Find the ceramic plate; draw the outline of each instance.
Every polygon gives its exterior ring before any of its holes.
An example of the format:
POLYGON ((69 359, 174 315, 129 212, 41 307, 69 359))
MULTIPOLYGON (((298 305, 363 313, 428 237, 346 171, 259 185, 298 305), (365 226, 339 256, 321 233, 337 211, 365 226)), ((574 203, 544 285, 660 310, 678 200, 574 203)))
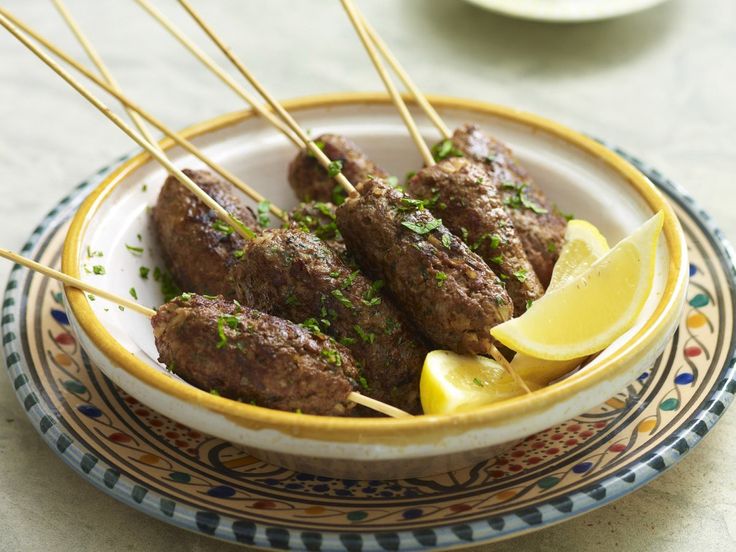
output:
POLYGON ((466 0, 471 3, 483 8, 515 17, 527 19, 558 22, 577 22, 599 20, 622 16, 640 11, 658 5, 666 0, 466 0))
MULTIPOLYGON (((732 251, 711 221, 683 191, 653 169, 620 152, 645 173, 674 203, 688 238, 691 281, 687 304, 679 329, 659 359, 643 376, 606 402, 576 418, 528 438, 502 456, 462 470, 428 478, 387 481, 340 480, 297 473, 263 463, 224 442, 169 420, 115 387, 101 372, 89 363, 70 331, 58 285, 14 266, 3 302, 2 322, 3 340, 10 380, 32 423, 55 452, 81 476, 117 499, 161 520, 220 539, 268 548, 322 550, 410 550, 484 543, 559 522, 610 502, 640 487, 673 465, 711 429, 736 394, 733 321, 736 278, 732 251)), ((45 263, 58 264, 68 219, 84 197, 112 168, 100 171, 59 204, 35 230, 22 252, 45 263)))

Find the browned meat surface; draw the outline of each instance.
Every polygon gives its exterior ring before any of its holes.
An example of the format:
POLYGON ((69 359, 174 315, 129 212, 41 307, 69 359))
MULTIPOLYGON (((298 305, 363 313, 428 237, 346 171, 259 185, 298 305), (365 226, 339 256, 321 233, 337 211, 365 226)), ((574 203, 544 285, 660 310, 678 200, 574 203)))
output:
POLYGON ((379 179, 370 179, 356 186, 360 195, 349 199, 337 209, 337 223, 350 252, 364 271, 384 280, 394 300, 428 338, 440 346, 460 353, 487 354, 491 343, 490 328, 511 318, 513 305, 502 283, 480 257, 471 251, 465 243, 454 235, 426 209, 418 209, 414 200, 379 179))
POLYGON ((290 220, 303 230, 314 234, 321 239, 343 260, 349 264, 353 264, 348 258, 346 247, 337 227, 335 211, 336 207, 333 203, 323 202, 309 202, 302 203, 291 211, 289 215, 290 220))
MULTIPOLYGON (((289 166, 288 180, 298 199, 304 202, 315 201, 341 203, 345 196, 335 180, 322 168, 315 157, 306 150, 301 150, 289 166)), ((351 182, 358 182, 364 180, 370 176, 381 177, 388 177, 387 173, 366 157, 356 144, 343 136, 330 134, 324 134, 316 139, 315 143, 322 146, 322 150, 331 161, 342 161, 342 173, 351 182)))
POLYGON ((419 412, 418 384, 423 362, 428 348, 395 306, 380 293, 380 282, 372 283, 358 271, 347 267, 322 241, 312 234, 293 229, 268 230, 246 244, 244 260, 235 267, 239 298, 246 304, 330 335, 348 348, 361 368, 362 393, 414 413, 419 412))
POLYGON ((354 389, 357 371, 350 353, 324 336, 315 335, 293 323, 256 311, 220 297, 210 299, 194 294, 185 294, 161 307, 152 320, 156 345, 162 362, 172 371, 196 387, 233 399, 275 409, 313 414, 342 416, 348 414, 353 405, 346 397, 354 389))
MULTIPOLYGON (((162 188, 152 212, 153 228, 158 239, 166 266, 181 289, 203 294, 222 295, 228 298, 234 298, 234 286, 230 276, 230 269, 243 247, 244 241, 238 234, 218 219, 217 215, 198 199, 174 178, 170 176, 162 188)), ((209 171, 184 169, 184 173, 188 176, 211 197, 228 211, 240 219, 247 227, 256 228, 256 221, 252 212, 230 189, 230 185, 209 171)))
POLYGON ((528 304, 542 296, 544 290, 527 258, 522 244, 491 176, 484 165, 462 157, 453 157, 442 160, 433 166, 422 169, 407 183, 407 193, 424 201, 420 206, 425 206, 457 236, 461 237, 473 251, 480 255, 504 283, 514 305, 514 315, 518 316, 524 313, 528 304))
POLYGON ((549 283, 554 265, 559 255, 559 251, 563 243, 567 221, 555 206, 550 203, 543 191, 531 178, 525 169, 517 162, 509 148, 502 143, 487 136, 476 124, 466 124, 455 131, 452 141, 456 148, 469 158, 487 164, 494 177, 494 182, 498 188, 521 239, 527 256, 542 284, 546 287, 549 283))

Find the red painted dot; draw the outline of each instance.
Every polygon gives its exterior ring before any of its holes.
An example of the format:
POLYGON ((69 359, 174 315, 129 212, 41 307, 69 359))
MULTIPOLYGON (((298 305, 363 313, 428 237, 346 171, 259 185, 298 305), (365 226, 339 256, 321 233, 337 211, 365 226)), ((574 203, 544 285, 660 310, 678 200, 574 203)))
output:
POLYGON ((179 434, 177 432, 171 431, 167 431, 165 434, 165 436, 172 439, 176 439, 179 438, 179 434))
POLYGON ((194 439, 200 438, 201 436, 201 434, 199 432, 195 431, 190 431, 188 435, 190 437, 194 439))
POLYGON ((553 434, 550 438, 553 440, 560 440, 563 438, 563 434, 559 433, 555 433, 557 434, 553 434))
POLYGON ((115 442, 122 443, 126 443, 132 441, 131 437, 123 433, 117 432, 109 435, 109 439, 115 442))
POLYGON ((158 419, 154 419, 149 422, 150 424, 151 425, 155 427, 161 427, 163 424, 164 423, 160 420, 158 419))
POLYGON ((535 456, 528 458, 527 463, 534 465, 533 464, 539 463, 542 459, 539 457, 535 456))
POLYGON ((272 509, 276 507, 276 505, 273 501, 261 500, 263 501, 258 501, 253 504, 253 507, 257 509, 272 509))
POLYGON ((137 401, 134 397, 130 396, 126 396, 124 400, 128 403, 131 404, 136 404, 137 402, 137 401))
POLYGON ((559 448, 555 447, 551 447, 545 451, 547 453, 545 454, 551 455, 559 453, 559 448))
POLYGON ((691 347, 686 347, 684 350, 684 354, 689 357, 694 357, 698 356, 703 353, 702 352, 702 348, 695 346, 689 346, 691 347))
POLYGON ((508 463, 508 460, 505 458, 501 457, 496 460, 496 465, 502 466, 508 463))
POLYGON ((577 444, 578 444, 578 440, 573 438, 565 441, 565 444, 568 446, 573 446, 577 444))
POLYGON ((188 446, 188 443, 185 441, 177 439, 174 442, 177 447, 184 448, 188 446))
POLYGON ((69 345, 74 344, 75 340, 73 336, 67 333, 63 333, 59 334, 54 338, 56 342, 62 345, 69 345))
POLYGON ((182 424, 177 422, 175 425, 177 428, 182 429, 187 429, 187 427, 186 426, 182 424))
POLYGON ((472 506, 471 506, 467 504, 456 504, 450 506, 450 510, 454 512, 463 512, 472 509, 472 506))
POLYGON ((193 448, 189 448, 185 451, 190 454, 195 455, 197 451, 193 448))
POLYGON ((580 432, 579 436, 584 439, 590 437, 594 434, 592 431, 587 430, 585 431, 580 432))
POLYGON ((599 421, 594 424, 594 427, 599 429, 604 428, 606 427, 607 423, 603 421, 599 421))
POLYGON ((618 443, 610 446, 609 449, 611 452, 615 452, 617 453, 626 450, 626 445, 623 443, 618 443))
POLYGON ((144 409, 136 409, 135 412, 138 416, 142 416, 144 417, 149 415, 150 413, 148 410, 144 409))
POLYGON ((515 450, 511 452, 511 456, 515 458, 519 458, 525 455, 525 451, 523 450, 515 450))
POLYGON ((503 471, 499 470, 494 470, 490 472, 489 475, 494 478, 499 478, 504 476, 505 474, 503 471))
POLYGON ((520 471, 523 469, 521 465, 515 464, 513 464, 509 466, 509 470, 516 472, 520 471))
POLYGON ((540 449, 544 447, 546 443, 539 441, 536 442, 532 443, 531 447, 534 449, 540 449))
POLYGON ((576 432, 580 431, 581 427, 579 424, 572 424, 568 426, 567 425, 567 430, 572 432, 576 432))

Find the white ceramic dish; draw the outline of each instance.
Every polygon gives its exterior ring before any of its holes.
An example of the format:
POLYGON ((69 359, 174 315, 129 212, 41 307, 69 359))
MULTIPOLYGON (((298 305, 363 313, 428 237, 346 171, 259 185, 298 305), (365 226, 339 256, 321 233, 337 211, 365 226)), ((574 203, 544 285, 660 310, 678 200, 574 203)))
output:
POLYGON ((632 14, 655 6, 667 0, 466 0, 469 2, 480 7, 506 15, 519 18, 552 22, 581 22, 607 19, 632 14))
MULTIPOLYGON (((471 120, 480 123, 489 133, 509 143, 525 166, 561 209, 594 222, 613 244, 661 208, 666 212, 665 228, 659 249, 655 287, 635 327, 602 353, 585 370, 547 388, 470 413, 446 417, 423 416, 405 420, 314 417, 269 410, 216 397, 186 384, 154 361, 156 354, 148 320, 132 312, 120 312, 116 306, 99 299, 90 302, 79 290, 67 290, 70 319, 91 359, 116 383, 143 402, 185 424, 240 445, 269 462, 304 471, 335 476, 386 479, 444 472, 488 457, 501 448, 601 403, 638 375, 656 358, 676 327, 684 299, 687 277, 685 242, 674 213, 647 179, 630 165, 590 139, 541 118, 497 106, 447 98, 432 99, 450 126, 471 120)), ((162 302, 159 285, 138 275, 140 266, 163 266, 148 226, 148 208, 155 200, 166 173, 142 154, 109 176, 83 205, 72 224, 64 249, 63 270, 122 295, 134 287, 141 303, 154 306, 162 302), (125 245, 144 248, 143 256, 134 255, 125 245), (105 266, 105 275, 94 274, 93 265, 105 266), (102 257, 87 255, 100 250, 102 257)), ((348 135, 392 173, 400 176, 420 166, 420 159, 394 110, 383 95, 361 94, 310 98, 287 103, 302 124, 315 135, 327 131, 348 135)), ((287 208, 297 203, 286 182, 287 163, 296 154, 291 145, 257 118, 241 113, 224 116, 189 129, 195 143, 278 205, 287 208)), ((178 166, 198 168, 200 164, 175 147, 169 151, 178 166)), ((429 141, 438 137, 428 124, 421 127, 429 141)))

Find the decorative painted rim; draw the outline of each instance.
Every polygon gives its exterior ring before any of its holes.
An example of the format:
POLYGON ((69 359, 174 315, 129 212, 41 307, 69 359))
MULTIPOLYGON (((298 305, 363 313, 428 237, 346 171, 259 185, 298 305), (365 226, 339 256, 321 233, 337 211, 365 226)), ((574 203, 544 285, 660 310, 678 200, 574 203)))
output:
MULTIPOLYGON (((620 466, 613 474, 550 500, 543 500, 506 514, 464 524, 444 524, 406 532, 363 532, 341 533, 301 530, 294 528, 264 524, 256 520, 219 516, 164 496, 105 465, 105 460, 91 455, 86 443, 72 438, 59 427, 56 411, 43 401, 44 391, 35 385, 24 349, 24 321, 21 317, 28 301, 21 293, 29 272, 15 265, 11 271, 3 302, 2 327, 4 349, 11 382, 31 421, 48 445, 74 470, 97 487, 124 503, 163 521, 221 539, 268 548, 298 548, 341 551, 416 550, 437 547, 445 548, 480 544, 512 536, 560 522, 606 504, 644 485, 672 466, 700 441, 719 419, 736 394, 736 338, 734 334, 726 336, 726 362, 711 379, 716 382, 694 401, 700 401, 695 412, 664 434, 662 443, 646 454, 620 466)), ((697 206, 689 195, 654 169, 621 151, 615 150, 644 172, 684 210, 703 233, 719 257, 714 261, 734 299, 736 288, 736 268, 733 251, 709 216, 697 206)), ((105 168, 81 185, 48 214, 21 250, 27 255, 40 254, 45 246, 44 238, 52 234, 71 213, 83 194, 88 191, 112 169, 105 168)))
MULTIPOLYGON (((666 314, 678 309, 687 284, 686 242, 682 229, 670 204, 642 173, 616 153, 584 135, 549 119, 503 106, 470 100, 430 95, 431 103, 439 108, 452 108, 480 112, 533 127, 550 134, 595 157, 623 177, 651 208, 652 212, 663 211, 665 216, 663 232, 670 254, 668 277, 660 302, 640 329, 608 357, 593 360, 586 369, 533 393, 512 398, 469 412, 440 416, 423 416, 396 419, 382 418, 347 418, 301 415, 259 407, 213 395, 166 375, 128 352, 108 331, 92 310, 86 294, 77 289, 67 288, 67 298, 74 317, 87 335, 104 354, 133 377, 167 394, 225 416, 231 421, 247 427, 262 429, 266 428, 311 439, 333 441, 354 441, 356 432, 373 443, 392 443, 411 432, 430 440, 434 434, 443 435, 448 431, 464 432, 501 424, 508 420, 542 411, 609 379, 618 366, 624 365, 649 348, 672 319, 666 314)), ((83 237, 96 212, 121 179, 147 162, 150 155, 141 153, 114 170, 93 190, 74 216, 65 242, 62 260, 63 272, 80 278, 83 237)), ((355 93, 351 94, 327 94, 283 102, 289 111, 348 104, 390 104, 387 94, 355 93)), ((220 116, 188 128, 181 134, 191 137, 218 130, 255 116, 252 110, 220 116)), ((162 142, 164 149, 172 146, 171 139, 162 142)))

